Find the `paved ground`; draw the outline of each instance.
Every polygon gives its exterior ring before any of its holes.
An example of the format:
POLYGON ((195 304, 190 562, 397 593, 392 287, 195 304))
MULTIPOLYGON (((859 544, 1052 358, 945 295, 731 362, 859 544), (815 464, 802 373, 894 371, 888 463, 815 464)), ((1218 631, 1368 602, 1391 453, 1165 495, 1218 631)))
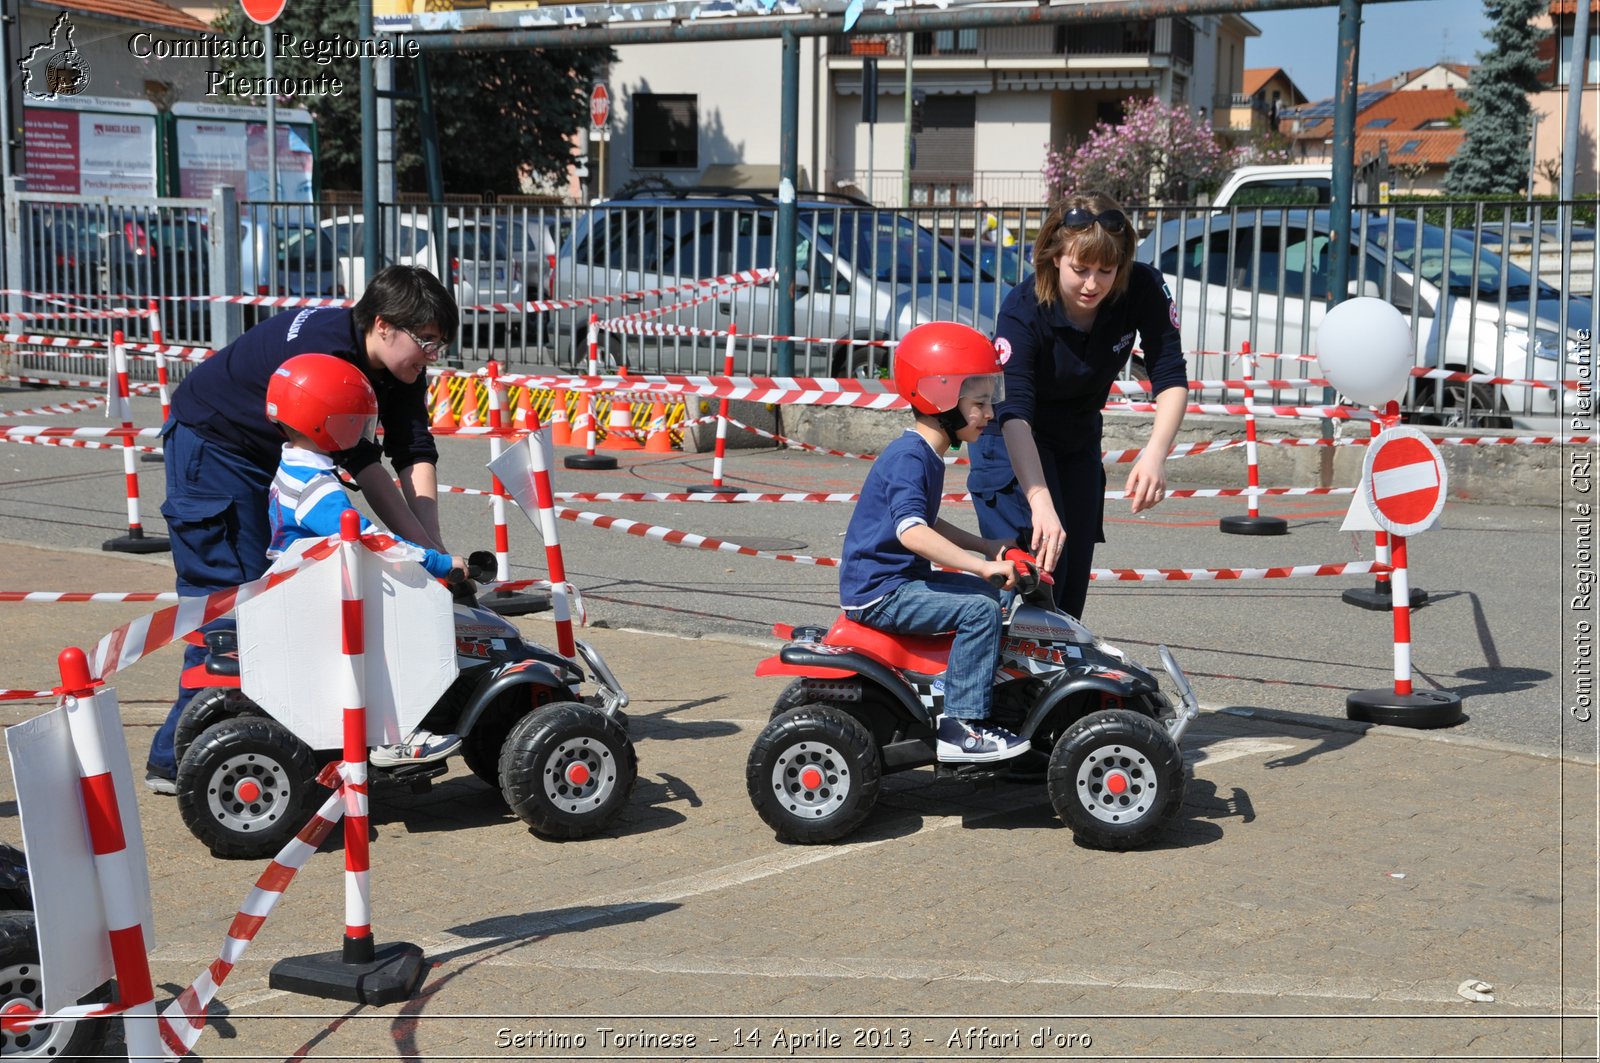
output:
MULTIPOLYGON (((1417 616, 1419 683, 1467 693, 1470 721, 1442 734, 1356 726, 1342 720, 1345 693, 1388 681, 1387 619, 1337 604, 1337 590, 1361 581, 1096 589, 1089 621, 1145 661, 1166 641, 1191 671, 1208 710, 1184 740, 1192 773, 1179 823, 1149 851, 1110 855, 1076 847, 1036 785, 935 782, 926 771, 894 777, 865 828, 841 845, 779 845, 751 810, 743 782, 745 756, 780 683, 752 676, 773 619, 815 620, 830 613, 831 570, 677 549, 563 522, 571 569, 600 623, 586 632, 629 689, 641 778, 626 814, 604 837, 559 844, 537 840, 461 767, 425 796, 380 789, 374 796, 372 889, 377 939, 422 945, 431 964, 421 996, 405 1005, 359 1009, 269 990, 266 973, 278 958, 336 949, 342 926, 342 859, 333 851, 311 861, 224 987, 221 1013, 198 1047, 205 1058, 611 1059, 1596 1058, 1596 856, 1594 726, 1562 728, 1568 697, 1562 511, 1461 505, 1418 546, 1420 579, 1439 599, 1417 616), (1494 1002, 1467 1002, 1456 990, 1468 978, 1494 985, 1494 1002)), ((118 530, 120 467, 113 455, 12 447, 0 493, 0 536, 14 543, 0 553, 0 588, 154 590, 170 585, 165 563, 99 552, 98 540, 118 530)), ((141 794, 159 937, 151 959, 158 984, 173 994, 207 965, 261 865, 214 860, 182 827, 173 800, 141 794)), ((1149 522, 1117 521, 1103 564, 1172 566, 1346 560, 1362 546, 1336 529, 1344 502, 1273 505, 1294 532, 1271 542, 1222 537, 1202 527, 1239 508, 1170 503, 1149 522)), ((785 550, 834 555, 841 507, 692 507, 594 504, 583 507, 785 550)), ((7 605, 0 687, 50 685, 54 654, 150 610, 142 605, 7 605)), ((135 761, 165 710, 176 660, 170 649, 116 678, 135 761)), ((862 469, 791 455, 736 455, 740 481, 846 491, 862 469)), ((704 478, 702 457, 626 462, 627 488, 565 480, 559 489, 624 490, 704 478)), ((452 539, 467 542, 488 519, 476 499, 451 510, 452 539)), ((513 525, 519 570, 542 571, 530 529, 513 525)), ((34 716, 40 703, 0 703, 5 724, 34 716)), ((553 642, 548 618, 522 621, 532 638, 553 642)), ((160 480, 147 474, 147 514, 160 480)))

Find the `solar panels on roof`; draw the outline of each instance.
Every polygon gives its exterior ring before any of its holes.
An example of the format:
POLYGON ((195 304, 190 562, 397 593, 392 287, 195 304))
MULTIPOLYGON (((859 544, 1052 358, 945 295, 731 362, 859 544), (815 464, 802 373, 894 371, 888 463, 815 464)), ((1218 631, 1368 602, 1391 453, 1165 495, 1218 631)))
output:
MULTIPOLYGON (((1329 98, 1289 109, 1288 114, 1302 119, 1321 118, 1333 118, 1335 107, 1335 98, 1329 98)), ((1356 98, 1356 110, 1358 114, 1391 93, 1387 88, 1360 91, 1356 98)))

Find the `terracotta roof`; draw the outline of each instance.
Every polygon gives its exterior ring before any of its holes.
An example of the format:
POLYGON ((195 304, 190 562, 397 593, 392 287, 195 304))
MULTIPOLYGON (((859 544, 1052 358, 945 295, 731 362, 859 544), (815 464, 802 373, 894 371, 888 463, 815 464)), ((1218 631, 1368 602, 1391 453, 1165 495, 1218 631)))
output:
POLYGON ((1387 120, 1386 132, 1418 130, 1431 121, 1448 119, 1467 109, 1465 101, 1455 90, 1446 88, 1412 90, 1389 93, 1358 114, 1356 122, 1358 131, 1370 128, 1374 121, 1387 120))
POLYGON ((1387 141, 1390 166, 1423 164, 1438 166, 1448 163, 1460 148, 1465 134, 1461 129, 1443 130, 1397 131, 1359 131, 1356 136, 1354 153, 1357 160, 1377 156, 1381 141, 1387 141))
POLYGON ((197 33, 211 31, 209 26, 180 10, 158 0, 55 0, 51 3, 41 3, 36 0, 29 0, 29 6, 55 11, 61 9, 122 21, 128 21, 197 33))
MULTIPOLYGON (((1576 14, 1577 8, 1576 0, 1553 0, 1551 7, 1551 14, 1555 16, 1572 16, 1576 14)), ((1590 7, 1591 13, 1600 13, 1600 0, 1591 0, 1590 7)))
MULTIPOLYGON (((1274 77, 1283 73, 1282 69, 1278 67, 1270 68, 1251 68, 1243 70, 1242 91, 1244 95, 1252 95, 1261 88, 1274 77)), ((1287 81, 1287 75, 1284 76, 1287 81)))

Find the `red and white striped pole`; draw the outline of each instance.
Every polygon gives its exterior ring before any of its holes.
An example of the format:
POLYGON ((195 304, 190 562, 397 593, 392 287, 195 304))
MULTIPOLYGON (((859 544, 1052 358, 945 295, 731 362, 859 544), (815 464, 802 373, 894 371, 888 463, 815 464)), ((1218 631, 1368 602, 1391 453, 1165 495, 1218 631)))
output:
POLYGON ((1256 416, 1253 411, 1254 397, 1253 379, 1254 373, 1254 359, 1249 342, 1241 343, 1240 354, 1245 423, 1248 497, 1248 512, 1246 516, 1223 516, 1218 523, 1223 533, 1247 535, 1282 535, 1288 532, 1287 520, 1275 517, 1264 517, 1260 514, 1258 443, 1256 416))
MULTIPOLYGON (((579 416, 587 422, 582 426, 574 425, 575 429, 583 427, 585 453, 567 456, 563 461, 566 468, 590 470, 612 470, 618 467, 618 461, 609 455, 597 454, 596 423, 598 416, 597 391, 585 395, 587 410, 581 405, 579 416)), ((589 360, 588 374, 591 378, 599 376, 598 339, 598 314, 591 313, 588 334, 589 360)))
POLYGON ((119 1002, 124 1008, 123 1017, 129 1060, 165 1060, 143 928, 143 916, 148 904, 148 886, 132 862, 144 854, 131 854, 127 849, 123 815, 119 806, 95 706, 96 697, 116 698, 108 687, 96 694, 84 651, 72 646, 57 657, 63 685, 59 689, 79 767, 80 789, 109 938, 119 1002))
POLYGON ((343 570, 341 602, 342 629, 341 647, 346 663, 337 683, 343 707, 343 759, 345 763, 345 793, 346 925, 342 952, 346 965, 371 963, 375 955, 371 923, 367 758, 368 754, 365 691, 364 607, 359 537, 360 516, 353 508, 342 513, 340 557, 343 570))
MULTIPOLYGON (((158 300, 149 299, 148 306, 152 343, 156 348, 154 357, 156 366, 159 400, 161 412, 160 418, 163 427, 170 417, 170 388, 169 373, 164 348, 164 337, 158 300)), ((147 463, 158 463, 164 461, 164 453, 151 451, 141 455, 141 460, 147 463)))
MULTIPOLYGON (((501 479, 491 474, 491 500, 494 529, 494 546, 497 566, 495 579, 500 582, 509 581, 509 537, 506 516, 506 505, 509 495, 501 479)), ((480 604, 501 615, 523 615, 549 608, 549 601, 541 595, 498 589, 481 597, 480 604)), ((499 458, 505 449, 500 431, 504 428, 504 402, 499 381, 499 368, 496 361, 490 360, 486 367, 489 415, 491 461, 499 458)), ((529 392, 528 415, 531 424, 537 425, 537 416, 533 409, 529 392)))
MULTIPOLYGON (((1353 588, 1343 592, 1341 598, 1345 603, 1376 611, 1388 610, 1393 607, 1394 593, 1390 571, 1381 567, 1375 574, 1372 590, 1353 588)), ((1370 421, 1370 438, 1375 439, 1385 430, 1399 423, 1400 415, 1398 401, 1390 401, 1378 415, 1370 421)), ((1382 567, 1391 565, 1391 538, 1388 532, 1380 528, 1374 531, 1374 558, 1382 567)), ((1426 593, 1420 589, 1410 588, 1408 583, 1406 594, 1407 608, 1418 608, 1426 603, 1426 593)))
POLYGON ((110 351, 110 371, 114 376, 117 404, 123 430, 123 452, 128 523, 127 534, 102 542, 102 550, 109 551, 139 553, 165 552, 171 548, 166 537, 146 537, 140 517, 137 450, 132 419, 126 355, 123 330, 114 330, 110 351))
POLYGON ((550 475, 550 446, 548 433, 540 432, 535 414, 535 426, 528 441, 540 532, 545 544, 548 576, 551 585, 553 613, 557 633, 558 651, 567 659, 576 659, 576 645, 572 627, 572 611, 562 552, 559 543, 555 500, 550 475))
MULTIPOLYGON (((690 491, 696 493, 717 493, 725 491, 723 474, 730 406, 730 399, 725 396, 720 399, 713 458, 713 472, 711 484, 691 487, 690 491)), ((724 361, 724 376, 732 378, 734 370, 734 349, 737 333, 737 325, 730 322, 724 361)))

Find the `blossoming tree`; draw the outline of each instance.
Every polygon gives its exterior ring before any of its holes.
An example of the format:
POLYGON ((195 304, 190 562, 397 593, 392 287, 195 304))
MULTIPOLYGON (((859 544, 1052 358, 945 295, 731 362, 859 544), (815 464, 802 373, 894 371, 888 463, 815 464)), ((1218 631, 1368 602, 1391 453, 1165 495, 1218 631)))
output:
POLYGON ((1220 144, 1207 122, 1182 106, 1170 107, 1152 96, 1125 100, 1121 124, 1097 123, 1082 142, 1059 149, 1048 145, 1043 172, 1052 199, 1082 191, 1101 191, 1127 204, 1190 202, 1196 192, 1215 187, 1234 164, 1234 153, 1220 144))

